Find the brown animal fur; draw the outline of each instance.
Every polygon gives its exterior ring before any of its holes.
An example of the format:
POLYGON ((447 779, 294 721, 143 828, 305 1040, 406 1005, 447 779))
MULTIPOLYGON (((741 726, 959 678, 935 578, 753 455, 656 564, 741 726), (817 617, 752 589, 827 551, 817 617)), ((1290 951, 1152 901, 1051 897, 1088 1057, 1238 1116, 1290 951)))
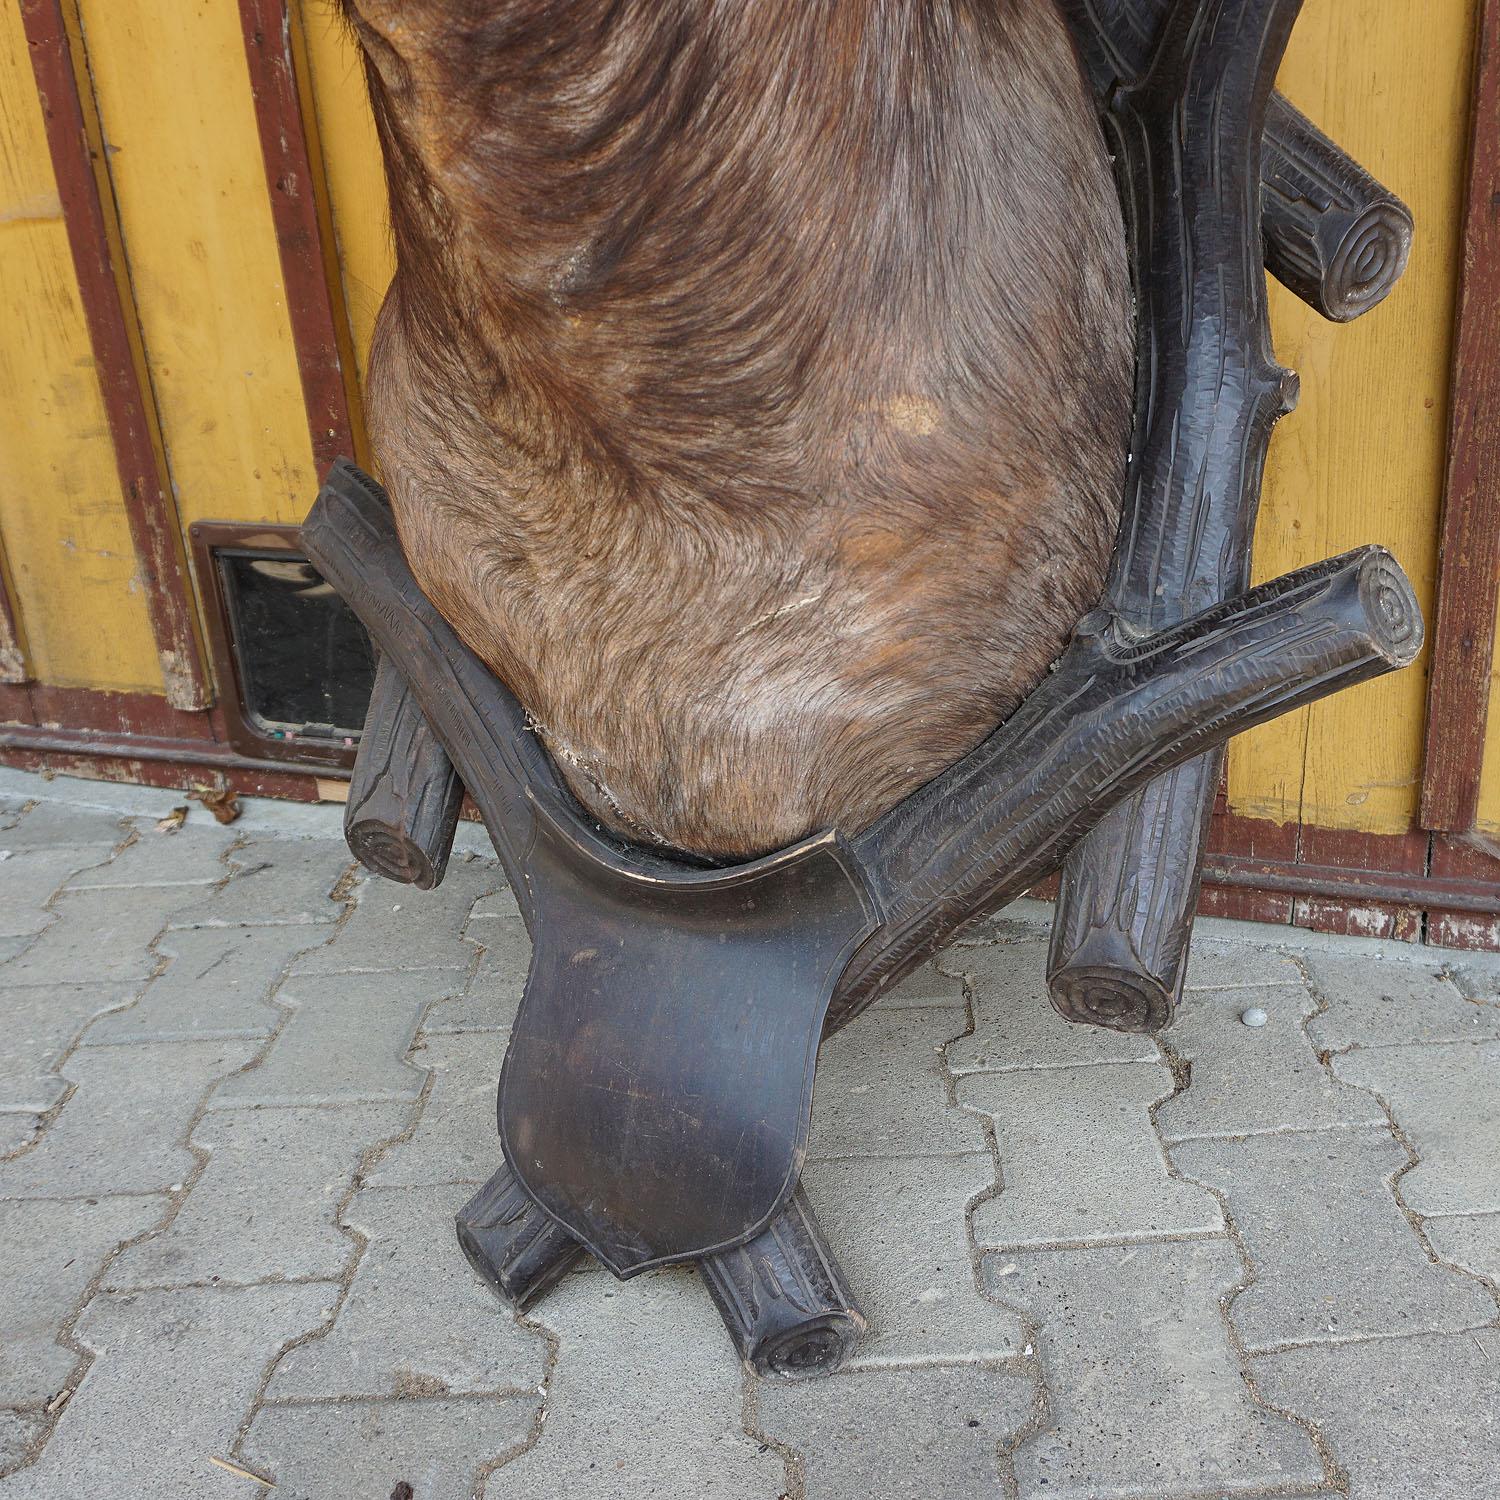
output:
POLYGON ((464 639, 516 692, 577 796, 602 820, 638 840, 721 857, 749 856, 831 824, 854 832, 976 745, 1042 675, 1100 589, 1119 510, 1133 369, 1124 237, 1103 147, 1054 0, 347 0, 366 56, 387 165, 399 268, 378 325, 368 394, 376 448, 414 575, 464 639))

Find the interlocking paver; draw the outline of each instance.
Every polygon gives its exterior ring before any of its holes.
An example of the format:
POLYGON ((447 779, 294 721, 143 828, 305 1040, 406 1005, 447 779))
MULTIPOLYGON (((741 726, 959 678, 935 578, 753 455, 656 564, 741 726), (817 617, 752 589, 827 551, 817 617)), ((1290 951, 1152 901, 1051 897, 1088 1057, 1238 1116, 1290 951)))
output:
POLYGON ((432 1395, 529 1393, 541 1382, 547 1352, 541 1335, 520 1325, 468 1267, 455 1241, 454 1213, 473 1192, 466 1184, 433 1188, 363 1189, 345 1212, 344 1221, 368 1240, 345 1301, 330 1331, 286 1353, 274 1373, 267 1393, 275 1398, 339 1396, 390 1397, 410 1393, 432 1395))
POLYGON ((53 848, 66 846, 99 849, 98 858, 106 858, 110 850, 130 836, 132 825, 118 812, 97 807, 79 806, 61 801, 37 801, 6 826, 0 845, 13 849, 41 847, 53 848))
POLYGON ((4 1295, 0 1297, 0 1406, 44 1407, 64 1388, 79 1356, 57 1341, 64 1324, 73 1316, 91 1279, 119 1244, 150 1228, 166 1212, 167 1200, 163 1195, 101 1198, 92 1202, 0 1202, 0 1245, 5 1246, 4 1295))
POLYGON ((1237 1141, 1192 1141, 1172 1148, 1172 1162, 1187 1176, 1226 1193, 1230 1214, 1242 1234, 1256 1278, 1232 1303, 1230 1317, 1247 1348, 1473 1328, 1495 1319, 1496 1301, 1475 1281, 1433 1265, 1391 1191, 1391 1179, 1409 1163, 1408 1153, 1387 1133, 1362 1130, 1255 1136, 1237 1141))
POLYGON ((1216 942, 1211 939, 1197 939, 1192 945, 1185 982, 1186 990, 1231 988, 1236 989, 1289 986, 1305 988, 1303 972, 1288 955, 1241 943, 1216 942))
POLYGON ((1243 1267, 1232 1244, 1218 1238, 1193 1242, 1027 1252, 986 1258, 995 1293, 1036 1320, 1042 1375, 1051 1399, 1047 1426, 1018 1447, 1014 1461, 1022 1499, 1095 1500, 1105 1496, 1163 1500, 1179 1495, 1239 1496, 1281 1486, 1319 1487, 1323 1466, 1307 1434, 1292 1421, 1258 1407, 1245 1385, 1220 1312, 1220 1300, 1243 1279, 1243 1267))
POLYGON ((55 919, 46 904, 81 869, 100 860, 108 852, 97 849, 66 847, 42 847, 11 851, 0 845, 0 936, 25 936, 39 933, 55 919))
MULTIPOLYGON (((474 904, 469 919, 471 923, 480 924, 490 920, 500 920, 519 917, 520 913, 513 891, 507 881, 503 870, 491 852, 475 861, 481 868, 492 873, 494 883, 474 904)), ((483 941, 482 936, 476 936, 476 941, 483 941)))
POLYGON ((453 862, 441 886, 429 893, 376 877, 366 878, 356 891, 356 905, 329 943, 298 958, 292 971, 300 974, 429 969, 469 970, 476 958, 475 946, 461 937, 472 904, 504 880, 498 868, 476 860, 453 862))
POLYGON ((994 1161, 987 1154, 946 1158, 858 1158, 811 1162, 803 1178, 807 1192, 870 1328, 853 1361, 863 1368, 962 1359, 996 1360, 1020 1355, 1024 1333, 1014 1313, 998 1307, 978 1290, 970 1261, 965 1222, 965 1204, 994 1183, 994 1161))
POLYGON ((884 1010, 877 1007, 823 1044, 815 1081, 809 1152, 811 1158, 880 1155, 960 1155, 987 1149, 980 1121, 950 1103, 943 1057, 943 1045, 965 1029, 967 1014, 961 1009, 884 1010))
POLYGON ((136 885, 163 886, 216 884, 229 878, 231 869, 224 858, 240 838, 231 828, 185 826, 174 833, 161 833, 149 821, 136 821, 134 839, 107 861, 84 868, 68 882, 69 890, 94 889, 136 885))
POLYGON ((226 1455, 254 1399, 263 1368, 281 1344, 317 1324, 331 1306, 336 1286, 316 1284, 235 1289, 196 1289, 96 1296, 78 1322, 77 1337, 96 1357, 37 1462, 7 1481, 5 1500, 73 1500, 98 1495, 148 1497, 152 1500, 246 1500, 247 1481, 211 1464, 210 1457, 226 1455))
POLYGON ((485 1500, 661 1500, 678 1496, 701 1500, 782 1500, 788 1489, 784 1464, 775 1451, 745 1435, 741 1427, 742 1373, 705 1289, 691 1272, 652 1272, 621 1287, 606 1275, 571 1276, 534 1309, 534 1316, 557 1334, 560 1355, 548 1387, 547 1417, 536 1445, 492 1474, 484 1489, 485 1500))
POLYGON ((905 1371, 849 1371, 812 1383, 758 1382, 759 1430, 793 1449, 801 1459, 805 1500, 990 1500, 1005 1494, 999 1454, 1029 1420, 1035 1389, 1028 1375, 972 1367, 905 1371))
POLYGON ((1265 1399, 1317 1423, 1340 1463, 1349 1469, 1349 1500, 1485 1500, 1500 1493, 1500 1331, 1489 1329, 1476 1332, 1423 1335, 1406 1339, 1299 1348, 1256 1358, 1253 1375, 1265 1399))
POLYGON ((364 1177, 371 1186, 415 1186, 448 1182, 485 1182, 499 1166, 501 1158, 496 1119, 497 1082, 506 1044, 506 1034, 486 1032, 469 1035, 426 1035, 412 1051, 411 1060, 416 1066, 433 1070, 433 1086, 411 1138, 393 1145, 364 1177))
POLYGON ((413 1099, 423 1087, 423 1072, 403 1061, 424 1008, 447 989, 443 972, 425 971, 408 976, 361 974, 302 976, 285 981, 277 993, 276 1002, 292 1012, 262 1060, 253 1068, 224 1083, 210 1102, 211 1109, 257 1105, 279 1106, 413 1099))
POLYGON ((965 1075, 958 1082, 959 1103, 993 1118, 1001 1163, 1003 1191, 975 1208, 972 1220, 976 1241, 989 1246, 1027 1245, 1217 1232, 1223 1227, 1219 1206, 1208 1191, 1173 1179, 1148 1112, 1172 1091, 1172 1077, 1164 1066, 1153 1064, 1102 1064, 1093 1066, 965 1075))
POLYGON ((269 999, 294 955, 322 937, 316 928, 291 927, 182 929, 165 932, 157 941, 156 951, 166 966, 143 988, 138 1003, 98 1020, 82 1039, 86 1046, 144 1041, 171 1041, 218 1037, 266 1037, 282 1022, 286 1013, 269 999))
POLYGON ((192 1134, 192 1145, 209 1150, 209 1161, 169 1227, 125 1251, 110 1267, 103 1284, 114 1289, 213 1282, 234 1285, 270 1280, 338 1279, 355 1260, 355 1240, 336 1226, 337 1209, 365 1149, 403 1126, 408 1107, 386 1104, 313 1109, 251 1109, 208 1112, 192 1134))
POLYGON ((1304 987, 1188 991, 1180 1007, 1178 1019, 1166 1038, 1174 1053, 1191 1063, 1191 1085, 1161 1105, 1156 1118, 1163 1137, 1169 1141, 1208 1136, 1239 1136, 1279 1130, 1386 1124, 1385 1113, 1369 1095, 1336 1083, 1324 1068, 1301 1028, 1316 1006, 1304 987), (1252 1006, 1265 1012, 1268 1022, 1259 1028, 1247 1027, 1239 1017, 1252 1006))
POLYGON ((1151 1038, 1069 1023, 1052 1007, 1047 994, 1045 975, 1047 944, 1039 940, 992 947, 952 950, 938 959, 947 972, 967 974, 973 990, 974 1033, 949 1045, 947 1064, 954 1073, 1136 1061, 1156 1062, 1160 1056, 1151 1038))
POLYGON ((275 1479, 274 1500, 384 1500, 392 1494, 408 1495, 411 1500, 465 1500, 474 1494, 482 1470, 520 1449, 530 1435, 540 1398, 533 1396, 456 1400, 441 1399, 266 1405, 259 1411, 241 1448, 246 1468, 275 1479))
POLYGON ((343 915, 348 902, 334 899, 330 895, 353 865, 346 845, 332 840, 283 840, 264 838, 249 841, 226 857, 231 877, 222 885, 174 913, 173 925, 185 927, 204 926, 331 923, 343 915))
POLYGON ((4 1044, 0 1054, 0 1110, 42 1113, 56 1104, 68 1087, 55 1068, 78 1036, 97 1016, 130 1004, 138 991, 139 985, 37 985, 0 991, 0 1033, 4 1044))
POLYGON ((1315 951, 1304 959, 1313 987, 1329 1008, 1310 1023, 1307 1032, 1316 1047, 1333 1051, 1351 1048, 1426 1042, 1469 1041, 1500 1038, 1500 1006, 1476 1004, 1465 998, 1455 983, 1428 964, 1315 951))
POLYGON ((1444 1260, 1500 1285, 1500 1213, 1426 1220, 1424 1230, 1436 1254, 1444 1260))
POLYGON ((39 1442, 49 1422, 44 1413, 0 1409, 0 1475, 8 1474, 27 1460, 33 1446, 39 1442))
POLYGON ((160 962, 149 945, 166 926, 178 904, 194 898, 194 887, 79 891, 57 895, 51 907, 56 917, 22 952, 0 967, 0 985, 119 983, 146 978, 160 962))
POLYGON ((1363 1049, 1334 1058, 1334 1071, 1345 1081, 1378 1092, 1421 1160, 1401 1181, 1401 1195, 1408 1208, 1420 1215, 1460 1215, 1500 1211, 1500 1153, 1494 1148, 1500 1127, 1500 1042, 1363 1049))
POLYGON ((113 1049, 79 1049, 62 1067, 63 1076, 77 1088, 31 1151, 0 1163, 0 1198, 25 1197, 87 1198, 115 1193, 156 1192, 184 1182, 198 1160, 181 1142, 203 1096, 217 1080, 242 1065, 254 1054, 252 1042, 212 1041, 113 1049))
POLYGON ((957 973, 944 973, 934 962, 922 966, 909 975, 891 991, 881 996, 878 1003, 882 1010, 921 1009, 936 1007, 961 1008, 966 1005, 963 982, 957 973))
POLYGON ((468 923, 464 937, 482 948, 474 976, 462 990, 434 1005, 424 1020, 424 1031, 437 1033, 510 1029, 521 1000, 532 948, 524 924, 517 915, 468 923))

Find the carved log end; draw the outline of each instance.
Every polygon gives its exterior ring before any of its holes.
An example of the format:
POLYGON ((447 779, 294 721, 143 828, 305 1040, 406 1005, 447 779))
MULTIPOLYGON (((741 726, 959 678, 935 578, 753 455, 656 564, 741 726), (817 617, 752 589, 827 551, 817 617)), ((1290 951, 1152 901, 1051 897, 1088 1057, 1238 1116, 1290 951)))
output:
POLYGON ((800 1380, 834 1372, 845 1362, 867 1327, 799 1187, 791 1202, 764 1232, 740 1248, 700 1261, 700 1270, 741 1357, 760 1374, 800 1380))
POLYGON ((522 1309, 552 1287, 570 1270, 583 1253, 581 1245, 551 1220, 526 1195, 505 1163, 456 1215, 456 1229, 459 1245, 472 1267, 507 1303, 522 1309))
POLYGON ((1359 594, 1378 648, 1396 670, 1409 665, 1420 655, 1425 640, 1425 629, 1421 608, 1410 581, 1392 554, 1382 547, 1369 547, 1360 565, 1359 594))
POLYGON ((1069 1021, 1129 1033, 1156 1033, 1165 1029, 1173 1018, 1176 996, 1156 979, 1125 962, 1117 966, 1104 964, 1067 968, 1049 977, 1049 992, 1054 1008, 1069 1021))
POLYGON ((378 818, 347 819, 345 830, 346 841, 353 856, 368 870, 387 879, 424 890, 434 889, 441 881, 447 862, 447 848, 439 849, 437 862, 429 851, 399 829, 378 818))

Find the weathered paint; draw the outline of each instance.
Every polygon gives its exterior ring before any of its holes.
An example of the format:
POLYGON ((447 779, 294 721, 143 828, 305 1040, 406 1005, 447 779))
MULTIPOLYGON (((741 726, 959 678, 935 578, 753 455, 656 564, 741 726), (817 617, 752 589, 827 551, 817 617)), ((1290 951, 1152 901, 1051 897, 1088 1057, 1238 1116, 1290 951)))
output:
MULTIPOLYGON (((1276 429, 1257 539, 1255 573, 1260 580, 1362 543, 1382 542, 1400 558, 1431 618, 1445 457, 1458 243, 1467 161, 1472 50, 1478 0, 1423 0, 1422 5, 1390 5, 1387 0, 1309 0, 1298 25, 1280 84, 1292 101, 1408 202, 1417 220, 1416 242, 1407 276, 1386 303, 1353 325, 1331 326, 1273 284, 1272 310, 1277 356, 1302 375, 1301 407, 1276 429)), ((1423 754, 1426 678, 1420 666, 1335 697, 1239 739, 1231 748, 1230 801, 1235 811, 1255 817, 1375 832, 1402 832, 1416 818, 1423 754)))
POLYGON ((81 0, 80 10, 155 394, 183 524, 199 519, 301 520, 316 494, 316 477, 251 97, 240 19, 234 0, 81 0))
POLYGON ((0 7, 0 527, 12 595, 35 675, 45 682, 161 692, 162 684, 95 364, 93 359, 19 10, 9 2, 0 7))

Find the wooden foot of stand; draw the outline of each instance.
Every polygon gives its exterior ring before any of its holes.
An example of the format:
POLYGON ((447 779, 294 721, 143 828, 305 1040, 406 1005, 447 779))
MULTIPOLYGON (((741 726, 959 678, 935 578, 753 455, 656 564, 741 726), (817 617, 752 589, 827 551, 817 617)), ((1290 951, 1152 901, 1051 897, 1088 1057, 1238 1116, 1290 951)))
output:
POLYGON ((509 1304, 519 1309, 526 1307, 562 1279, 583 1254, 583 1247, 535 1206, 519 1186, 508 1164, 504 1164, 455 1216, 459 1244, 472 1267, 509 1304))
POLYGON ((801 1379, 831 1373, 844 1363, 864 1332, 866 1325, 800 1186, 784 1209, 761 1234, 735 1250, 699 1261, 699 1268, 740 1355, 759 1374, 801 1379))

